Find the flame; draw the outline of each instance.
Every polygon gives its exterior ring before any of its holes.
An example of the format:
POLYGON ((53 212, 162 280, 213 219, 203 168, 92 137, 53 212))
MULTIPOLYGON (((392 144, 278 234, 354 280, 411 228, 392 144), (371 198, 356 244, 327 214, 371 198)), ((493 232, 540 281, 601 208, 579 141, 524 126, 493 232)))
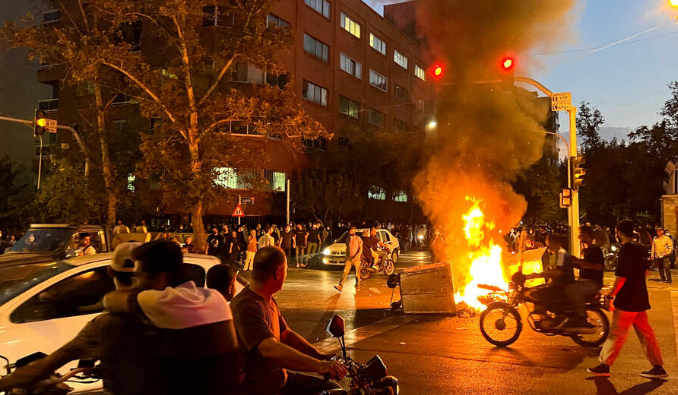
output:
POLYGON ((487 290, 477 288, 482 284, 498 286, 503 289, 508 289, 508 283, 504 277, 504 272, 502 266, 502 257, 503 251, 500 245, 496 244, 492 238, 490 232, 495 229, 495 223, 487 220, 481 208, 483 200, 467 196, 466 201, 472 204, 467 213, 461 216, 464 222, 464 234, 469 251, 467 255, 470 262, 469 276, 470 281, 460 289, 455 296, 456 302, 464 302, 469 306, 479 309, 485 308, 483 304, 479 302, 478 297, 487 294, 487 290))

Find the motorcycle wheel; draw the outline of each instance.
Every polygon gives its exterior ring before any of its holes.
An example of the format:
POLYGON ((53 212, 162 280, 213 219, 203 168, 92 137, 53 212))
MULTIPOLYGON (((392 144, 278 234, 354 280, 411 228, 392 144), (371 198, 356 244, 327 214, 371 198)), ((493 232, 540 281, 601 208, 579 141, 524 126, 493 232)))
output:
POLYGON ((522 330, 522 324, 519 312, 512 306, 504 302, 494 302, 488 305, 487 309, 482 312, 480 319, 480 329, 483 336, 488 342, 496 346, 503 347, 507 347, 517 340, 522 330))
POLYGON ((391 254, 391 258, 394 264, 395 263, 396 263, 399 257, 398 251, 393 251, 391 254))
POLYGON ((605 270, 610 271, 615 271, 617 267, 617 258, 613 256, 608 256, 610 257, 606 257, 604 262, 605 270))
POLYGON ((588 322, 600 329, 592 334, 580 334, 572 335, 571 337, 573 341, 581 346, 594 348, 598 347, 604 343, 608 336, 610 331, 610 326, 608 318, 602 310, 596 307, 587 307, 586 313, 588 322))
POLYGON ((394 260, 390 259, 385 259, 383 263, 384 267, 384 270, 385 274, 389 275, 389 276, 394 273, 395 269, 394 262, 394 260))
POLYGON ((360 276, 362 280, 368 279, 372 273, 372 272, 369 268, 369 264, 365 263, 362 263, 360 267, 360 276))

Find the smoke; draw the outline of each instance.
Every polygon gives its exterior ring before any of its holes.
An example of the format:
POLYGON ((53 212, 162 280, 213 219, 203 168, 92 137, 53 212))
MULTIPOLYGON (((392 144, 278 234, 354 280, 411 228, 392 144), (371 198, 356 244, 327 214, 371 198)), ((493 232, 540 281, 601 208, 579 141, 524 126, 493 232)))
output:
POLYGON ((447 260, 453 263, 456 284, 463 286, 468 283, 468 245, 464 237, 462 216, 471 206, 466 196, 484 200, 481 208, 489 220, 496 223, 496 228, 486 233, 498 244, 502 245, 500 230, 506 231, 519 222, 527 207, 525 199, 513 191, 510 183, 520 172, 536 162, 542 157, 545 136, 542 125, 548 117, 550 108, 543 102, 538 103, 532 94, 521 89, 508 89, 500 83, 487 83, 502 78, 501 60, 508 56, 516 59, 516 75, 529 76, 529 69, 538 66, 526 54, 536 50, 552 50, 571 38, 570 25, 574 0, 419 0, 417 25, 434 55, 446 68, 444 79, 438 82, 436 121, 436 130, 429 132, 430 161, 415 179, 414 185, 423 209, 434 225, 447 235, 447 260))

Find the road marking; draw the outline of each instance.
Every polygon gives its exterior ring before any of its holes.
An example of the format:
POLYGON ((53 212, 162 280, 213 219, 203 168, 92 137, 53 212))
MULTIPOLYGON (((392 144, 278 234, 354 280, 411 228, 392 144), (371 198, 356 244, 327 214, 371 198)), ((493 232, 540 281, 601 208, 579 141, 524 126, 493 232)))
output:
POLYGON ((674 335, 676 343, 676 350, 678 354, 678 291, 672 291, 671 293, 670 291, 671 299, 671 303, 673 316, 674 330, 674 335))
MULTIPOLYGON (((395 316, 380 320, 372 324, 357 328, 346 332, 344 336, 346 348, 349 348, 358 342, 391 330, 408 323, 418 318, 417 316, 395 316)), ((341 349, 336 338, 328 338, 314 344, 321 352, 330 354, 339 352, 341 349)))

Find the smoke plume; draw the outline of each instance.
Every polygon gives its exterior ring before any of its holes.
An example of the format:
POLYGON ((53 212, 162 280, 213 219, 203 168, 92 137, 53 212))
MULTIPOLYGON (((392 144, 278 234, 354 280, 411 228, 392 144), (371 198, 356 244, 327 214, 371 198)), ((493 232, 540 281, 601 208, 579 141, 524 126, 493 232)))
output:
POLYGON ((493 81, 502 78, 501 61, 507 56, 516 59, 516 75, 529 76, 528 64, 535 65, 527 54, 536 50, 552 50, 571 37, 569 30, 574 0, 419 0, 417 24, 432 53, 446 68, 443 80, 438 82, 436 118, 437 126, 429 135, 431 158, 413 184, 425 213, 447 238, 447 260, 453 264, 456 287, 462 287, 469 282, 468 244, 464 238, 462 216, 470 207, 468 197, 483 200, 482 209, 488 219, 496 224, 494 230, 487 228, 488 238, 503 246, 500 231, 505 232, 519 222, 527 207, 525 199, 513 191, 510 183, 520 172, 539 160, 543 156, 544 136, 542 125, 548 116, 550 108, 535 101, 533 95, 521 89, 511 89, 493 81))

